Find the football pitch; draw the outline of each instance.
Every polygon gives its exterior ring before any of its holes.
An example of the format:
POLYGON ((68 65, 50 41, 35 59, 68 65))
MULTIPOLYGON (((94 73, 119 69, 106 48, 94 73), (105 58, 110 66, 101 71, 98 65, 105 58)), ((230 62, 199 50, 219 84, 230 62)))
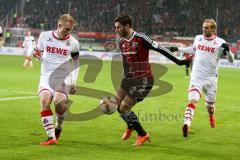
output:
MULTIPOLYGON (((78 86, 85 90, 79 95, 71 95, 70 98, 73 102, 70 108, 70 112, 76 115, 80 113, 79 119, 65 121, 63 131, 58 145, 48 146, 40 146, 39 143, 46 139, 46 134, 42 126, 39 112, 40 110, 37 92, 40 73, 40 63, 33 60, 35 68, 29 69, 25 69, 21 68, 24 58, 17 56, 6 56, 0 55, 0 62, 0 160, 81 160, 89 159, 104 160, 108 159, 151 160, 225 160, 238 160, 240 157, 240 90, 240 69, 235 69, 219 68, 218 95, 217 93, 216 113, 217 125, 215 129, 210 128, 207 111, 206 111, 203 98, 196 109, 194 119, 191 126, 191 132, 188 138, 183 138, 181 129, 183 121, 183 114, 185 110, 187 102, 187 92, 189 79, 185 77, 185 68, 174 65, 163 65, 169 70, 159 79, 172 85, 173 89, 165 94, 151 97, 151 95, 133 108, 145 129, 149 132, 151 139, 150 143, 146 142, 142 147, 136 147, 132 145, 136 139, 136 133, 133 134, 131 138, 126 141, 122 141, 121 138, 126 126, 117 113, 99 116, 97 112, 90 115, 88 120, 88 115, 83 117, 81 113, 85 113, 92 110, 97 107, 100 99, 105 93, 114 94, 115 92, 111 78, 111 62, 107 61, 103 62, 102 67, 94 82, 84 80, 84 76, 87 70, 86 66, 81 67, 78 79, 78 86)), ((161 68, 154 67, 154 71, 160 70, 161 68)), ((121 71, 115 74, 122 75, 121 71)))

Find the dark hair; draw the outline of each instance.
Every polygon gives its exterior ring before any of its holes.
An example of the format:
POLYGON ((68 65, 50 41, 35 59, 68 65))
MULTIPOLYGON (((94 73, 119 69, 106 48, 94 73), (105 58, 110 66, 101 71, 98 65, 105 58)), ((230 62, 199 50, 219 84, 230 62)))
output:
POLYGON ((121 15, 116 18, 114 22, 116 23, 117 22, 121 23, 123 26, 127 25, 128 23, 129 27, 132 27, 132 19, 129 15, 125 14, 123 15, 121 15))

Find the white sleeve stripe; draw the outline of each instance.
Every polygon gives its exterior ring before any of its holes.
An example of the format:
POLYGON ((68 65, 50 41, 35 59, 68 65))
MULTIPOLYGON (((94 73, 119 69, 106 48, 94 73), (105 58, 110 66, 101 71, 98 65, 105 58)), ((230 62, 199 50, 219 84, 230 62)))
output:
POLYGON ((151 45, 152 41, 149 37, 148 37, 145 35, 141 35, 143 34, 136 33, 136 35, 144 39, 150 43, 151 45))
POLYGON ((159 49, 161 49, 165 51, 171 55, 175 57, 172 53, 172 52, 165 48, 160 46, 159 44, 159 49))
POLYGON ((152 43, 152 40, 148 37, 144 35, 143 34, 143 38, 145 38, 148 42, 152 43))

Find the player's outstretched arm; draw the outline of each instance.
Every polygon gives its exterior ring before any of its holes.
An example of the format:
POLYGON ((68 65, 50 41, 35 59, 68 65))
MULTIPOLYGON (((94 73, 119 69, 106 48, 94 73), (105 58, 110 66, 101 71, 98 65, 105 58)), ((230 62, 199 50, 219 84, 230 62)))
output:
POLYGON ((172 61, 178 65, 189 65, 189 61, 185 60, 180 60, 176 57, 175 57, 171 51, 164 47, 161 47, 160 45, 156 48, 152 50, 154 50, 160 53, 172 61))
POLYGON ((174 56, 172 52, 168 49, 159 45, 157 42, 153 41, 152 42, 150 46, 150 50, 151 49, 160 53, 172 61, 178 65, 189 65, 189 61, 185 60, 181 60, 174 56))
POLYGON ((172 52, 168 49, 164 47, 160 46, 158 42, 152 40, 147 36, 143 34, 142 34, 137 35, 143 39, 143 41, 144 45, 148 48, 151 49, 160 53, 178 65, 189 65, 189 61, 184 60, 180 60, 174 56, 172 52))
POLYGON ((234 59, 234 55, 230 50, 228 44, 224 43, 220 46, 223 48, 223 53, 226 57, 227 55, 227 60, 231 63, 233 63, 234 59))
POLYGON ((193 47, 171 47, 168 49, 172 52, 179 51, 185 53, 191 54, 195 54, 195 49, 194 51, 193 47))

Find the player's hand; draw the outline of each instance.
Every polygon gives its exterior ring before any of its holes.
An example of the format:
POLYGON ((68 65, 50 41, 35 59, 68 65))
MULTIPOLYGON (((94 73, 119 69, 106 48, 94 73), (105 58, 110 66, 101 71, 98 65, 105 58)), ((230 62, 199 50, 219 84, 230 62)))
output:
POLYGON ((172 52, 178 51, 178 47, 171 47, 168 49, 172 52))
POLYGON ((36 59, 41 60, 42 59, 42 55, 40 51, 36 49, 35 49, 33 53, 33 55, 36 59))
POLYGON ((70 89, 69 93, 71 94, 75 94, 77 90, 77 89, 76 85, 73 85, 73 83, 70 87, 70 89))
POLYGON ((224 43, 220 46, 223 48, 223 53, 224 55, 228 55, 229 51, 229 47, 228 44, 224 43))

